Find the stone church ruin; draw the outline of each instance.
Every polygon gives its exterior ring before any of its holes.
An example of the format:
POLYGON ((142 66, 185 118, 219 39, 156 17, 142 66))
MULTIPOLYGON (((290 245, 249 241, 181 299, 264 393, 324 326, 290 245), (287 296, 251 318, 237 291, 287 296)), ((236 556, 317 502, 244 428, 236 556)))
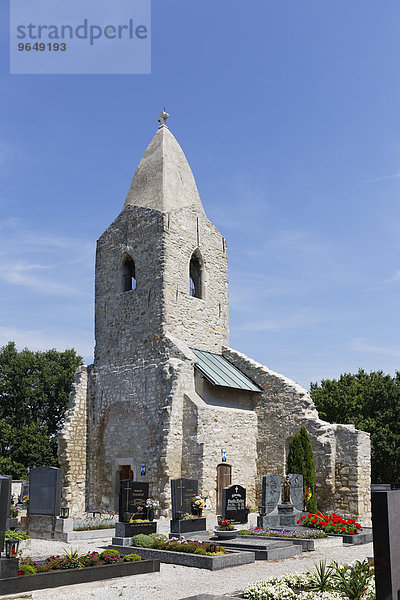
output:
POLYGON ((299 385, 229 347, 229 319, 227 242, 205 214, 191 169, 180 146, 166 125, 167 114, 162 112, 160 125, 138 166, 121 212, 97 242, 95 285, 95 364, 82 367, 77 371, 64 426, 59 437, 59 460, 64 473, 63 496, 72 513, 92 509, 117 510, 120 479, 150 482, 150 496, 160 500, 165 516, 171 507, 171 479, 182 477, 198 480, 201 491, 213 513, 221 510, 222 489, 232 483, 240 483, 247 488, 247 501, 254 506, 261 504, 261 483, 263 475, 274 472, 284 477, 286 456, 290 438, 303 424, 309 433, 315 456, 317 501, 320 510, 332 509, 356 517, 366 525, 370 520, 370 436, 351 425, 333 425, 321 420, 308 392, 299 385))

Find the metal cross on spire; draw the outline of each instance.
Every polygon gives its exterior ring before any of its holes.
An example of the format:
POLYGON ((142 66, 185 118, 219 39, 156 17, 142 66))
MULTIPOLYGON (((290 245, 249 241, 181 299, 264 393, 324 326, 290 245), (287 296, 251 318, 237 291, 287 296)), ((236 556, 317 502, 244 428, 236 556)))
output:
POLYGON ((169 117, 170 116, 165 110, 165 106, 164 108, 160 115, 158 119, 159 124, 160 123, 159 127, 166 126, 166 121, 169 117))

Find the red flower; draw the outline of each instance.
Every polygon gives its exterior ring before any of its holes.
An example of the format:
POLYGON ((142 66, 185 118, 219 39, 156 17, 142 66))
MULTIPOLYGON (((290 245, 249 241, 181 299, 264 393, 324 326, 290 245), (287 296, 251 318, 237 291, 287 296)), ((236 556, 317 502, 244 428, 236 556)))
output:
POLYGON ((355 525, 357 529, 361 529, 361 525, 358 523, 355 524, 355 525))
POLYGON ((354 535, 354 531, 349 531, 350 536, 351 535, 354 535))

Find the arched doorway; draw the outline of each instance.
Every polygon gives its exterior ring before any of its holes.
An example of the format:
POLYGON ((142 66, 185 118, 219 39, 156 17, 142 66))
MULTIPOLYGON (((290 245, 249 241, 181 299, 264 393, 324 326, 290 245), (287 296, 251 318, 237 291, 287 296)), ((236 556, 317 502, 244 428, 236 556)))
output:
POLYGON ((222 504, 223 488, 231 485, 232 481, 232 466, 226 463, 222 463, 217 465, 217 484, 216 493, 217 499, 216 512, 218 515, 222 514, 222 504))

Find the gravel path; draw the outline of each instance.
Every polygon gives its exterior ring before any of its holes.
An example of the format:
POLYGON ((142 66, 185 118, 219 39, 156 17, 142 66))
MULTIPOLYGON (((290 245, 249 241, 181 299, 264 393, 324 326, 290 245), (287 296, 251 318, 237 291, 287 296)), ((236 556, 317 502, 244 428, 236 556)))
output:
MULTIPOLYGON (((243 589, 246 585, 271 576, 292 572, 304 571, 323 559, 329 561, 348 562, 372 556, 372 543, 359 546, 334 547, 302 554, 293 558, 277 561, 258 561, 252 564, 229 568, 214 572, 206 570, 166 564, 161 564, 161 573, 140 575, 100 582, 83 584, 44 591, 38 591, 14 597, 36 600, 49 599, 70 600, 112 600, 121 598, 127 600, 176 600, 202 593, 211 593, 219 595, 229 595, 243 589)), ((69 544, 37 540, 32 540, 29 555, 41 556, 60 553, 68 546, 81 552, 92 550, 100 550, 110 542, 109 538, 103 543, 93 543, 69 544)))
MULTIPOLYGON (((12 597, 16 599, 51 600, 107 600, 121 599, 130 600, 178 600, 198 594, 205 593, 228 596, 243 589, 249 584, 276 575, 307 570, 323 559, 329 561, 334 560, 341 563, 360 560, 373 555, 372 543, 367 545, 332 547, 302 554, 293 558, 277 561, 258 561, 252 564, 229 568, 214 572, 206 570, 166 564, 162 564, 160 573, 140 575, 92 583, 82 584, 54 589, 37 591, 12 597)), ((32 539, 27 542, 27 547, 23 549, 23 555, 38 559, 57 554, 61 554, 66 550, 75 549, 82 553, 95 550, 100 552, 111 543, 111 538, 105 538, 101 540, 66 543, 32 539)), ((169 530, 169 521, 161 519, 158 523, 158 531, 163 534, 169 530)), ((210 530, 215 523, 211 520, 206 523, 210 530)), ((257 515, 250 515, 250 522, 254 521, 257 515)))

